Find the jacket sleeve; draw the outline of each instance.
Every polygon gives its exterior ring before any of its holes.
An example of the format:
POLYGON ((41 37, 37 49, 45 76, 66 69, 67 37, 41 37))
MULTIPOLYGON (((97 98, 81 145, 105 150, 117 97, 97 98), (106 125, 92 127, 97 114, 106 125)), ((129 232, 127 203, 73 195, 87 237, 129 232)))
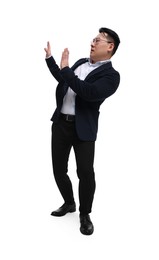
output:
POLYGON ((92 83, 91 81, 80 80, 69 67, 66 67, 61 70, 61 74, 64 80, 76 94, 87 101, 92 102, 98 101, 102 101, 106 98, 110 96, 117 90, 119 84, 120 78, 120 76, 118 72, 114 70, 114 71, 108 73, 103 75, 104 76, 99 76, 97 73, 95 78, 95 75, 92 83))
POLYGON ((55 79, 59 82, 64 81, 62 77, 60 68, 59 67, 56 63, 53 57, 52 56, 49 58, 45 59, 46 61, 46 63, 51 73, 55 79))

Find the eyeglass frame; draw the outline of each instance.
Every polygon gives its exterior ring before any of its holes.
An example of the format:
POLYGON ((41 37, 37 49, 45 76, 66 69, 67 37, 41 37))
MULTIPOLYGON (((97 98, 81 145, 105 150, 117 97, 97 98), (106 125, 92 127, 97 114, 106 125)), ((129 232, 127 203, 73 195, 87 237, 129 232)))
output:
POLYGON ((97 44, 101 42, 102 41, 109 43, 114 43, 110 41, 109 41, 99 38, 95 37, 97 38, 95 38, 90 42, 96 44, 97 44))

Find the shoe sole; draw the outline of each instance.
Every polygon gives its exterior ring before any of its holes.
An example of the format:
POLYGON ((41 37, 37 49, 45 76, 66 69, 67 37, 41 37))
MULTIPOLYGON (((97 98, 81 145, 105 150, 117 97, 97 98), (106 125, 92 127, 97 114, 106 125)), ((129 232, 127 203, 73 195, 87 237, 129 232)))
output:
POLYGON ((64 214, 59 214, 55 212, 53 212, 52 211, 51 216, 61 217, 64 216, 68 213, 72 213, 76 211, 76 209, 72 209, 68 211, 64 214))
POLYGON ((92 231, 87 232, 83 230, 80 228, 80 232, 84 235, 92 235, 94 231, 94 229, 90 230, 92 231))

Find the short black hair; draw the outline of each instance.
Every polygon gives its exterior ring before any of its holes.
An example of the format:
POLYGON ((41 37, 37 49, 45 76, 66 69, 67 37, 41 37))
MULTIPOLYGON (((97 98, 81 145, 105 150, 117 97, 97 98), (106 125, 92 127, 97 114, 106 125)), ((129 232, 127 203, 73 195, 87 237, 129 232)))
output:
POLYGON ((113 53, 112 53, 113 55, 116 51, 120 43, 120 39, 117 33, 114 31, 108 28, 102 27, 99 29, 99 33, 107 33, 109 37, 110 36, 113 40, 114 42, 114 46, 113 53))

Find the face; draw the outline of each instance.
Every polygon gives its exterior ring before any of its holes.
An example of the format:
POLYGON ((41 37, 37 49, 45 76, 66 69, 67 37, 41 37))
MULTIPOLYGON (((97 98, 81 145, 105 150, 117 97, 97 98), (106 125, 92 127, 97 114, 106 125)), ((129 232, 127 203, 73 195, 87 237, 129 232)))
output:
POLYGON ((107 34, 105 33, 100 33, 96 36, 97 37, 93 39, 91 43, 90 58, 92 63, 94 63, 98 61, 102 61, 108 59, 110 59, 112 55, 111 54, 114 47, 114 43, 110 42, 107 38, 107 34))

